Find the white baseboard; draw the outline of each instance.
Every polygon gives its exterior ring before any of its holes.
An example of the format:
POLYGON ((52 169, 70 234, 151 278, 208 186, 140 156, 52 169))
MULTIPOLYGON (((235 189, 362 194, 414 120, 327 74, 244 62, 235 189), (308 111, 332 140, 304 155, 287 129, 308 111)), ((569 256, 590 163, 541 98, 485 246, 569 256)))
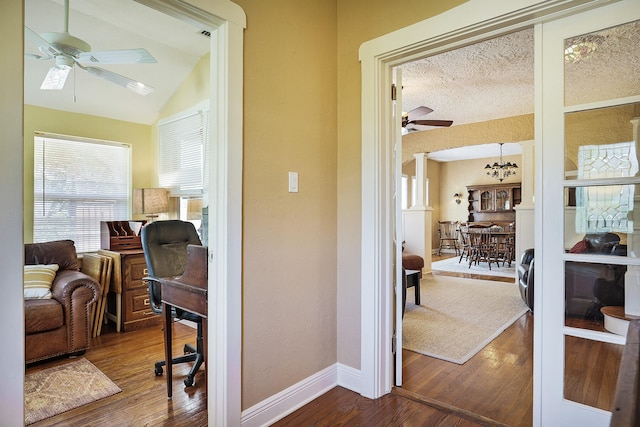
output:
POLYGON ((355 392, 359 392, 360 386, 360 371, 341 364, 335 364, 278 393, 242 412, 241 423, 243 427, 257 427, 268 426, 281 419, 333 388, 339 385, 355 392))
POLYGON ((338 381, 338 385, 354 392, 360 393, 361 387, 361 371, 339 363, 337 365, 338 381))

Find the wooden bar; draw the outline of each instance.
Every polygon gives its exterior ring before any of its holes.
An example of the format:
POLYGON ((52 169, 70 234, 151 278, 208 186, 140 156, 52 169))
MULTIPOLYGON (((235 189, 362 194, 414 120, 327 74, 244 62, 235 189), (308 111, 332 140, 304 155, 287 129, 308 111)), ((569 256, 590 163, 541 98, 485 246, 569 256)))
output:
POLYGON ((640 422, 640 395, 638 394, 640 381, 640 319, 630 321, 627 336, 627 340, 623 354, 617 381, 614 402, 614 406, 612 412, 611 427, 616 427, 637 426, 640 422))

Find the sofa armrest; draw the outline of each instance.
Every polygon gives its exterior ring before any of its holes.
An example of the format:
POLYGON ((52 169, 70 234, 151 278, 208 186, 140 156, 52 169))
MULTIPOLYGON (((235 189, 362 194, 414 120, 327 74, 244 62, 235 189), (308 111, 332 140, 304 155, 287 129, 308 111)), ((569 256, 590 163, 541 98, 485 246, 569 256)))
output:
POLYGON ((63 270, 58 272, 52 286, 52 291, 53 297, 63 306, 65 322, 68 332, 67 336, 69 352, 79 351, 88 348, 91 334, 91 305, 96 302, 101 294, 101 287, 99 283, 89 276, 79 271, 67 270, 63 270))
POLYGON ((79 301, 83 301, 83 303, 89 305, 97 301, 98 297, 101 293, 101 287, 99 283, 83 272, 71 270, 58 271, 52 285, 51 291, 54 298, 63 305, 67 305, 76 301, 72 301, 79 297, 79 301), (83 289, 87 290, 86 296, 82 293, 77 294, 76 291, 83 289))

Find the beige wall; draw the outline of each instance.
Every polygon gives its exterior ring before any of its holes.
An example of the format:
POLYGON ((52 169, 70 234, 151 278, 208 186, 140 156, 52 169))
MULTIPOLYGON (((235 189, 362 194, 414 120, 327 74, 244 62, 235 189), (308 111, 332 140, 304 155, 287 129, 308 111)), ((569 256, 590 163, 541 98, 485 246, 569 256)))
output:
POLYGON ((27 105, 24 106, 24 242, 31 242, 33 238, 33 174, 34 170, 33 161, 33 138, 36 131, 112 141, 122 142, 131 144, 132 150, 132 183, 134 188, 152 186, 157 172, 157 162, 149 159, 154 159, 151 138, 151 126, 80 114, 70 113, 27 105))
POLYGON ((248 408, 337 362, 336 339, 336 244, 337 186, 336 182, 337 152, 336 142, 337 109, 336 64, 337 26, 336 3, 324 0, 281 0, 275 1, 239 0, 247 16, 247 28, 245 32, 244 76, 243 267, 243 327, 242 408, 248 408), (288 171, 299 173, 299 193, 288 193, 288 171))

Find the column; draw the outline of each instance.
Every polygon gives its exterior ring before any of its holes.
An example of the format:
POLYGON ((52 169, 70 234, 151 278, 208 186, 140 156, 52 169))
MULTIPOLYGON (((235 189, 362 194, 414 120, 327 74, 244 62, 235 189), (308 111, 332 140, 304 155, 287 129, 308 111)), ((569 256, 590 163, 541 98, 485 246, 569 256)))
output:
POLYGON ((414 157, 416 162, 416 192, 417 194, 415 207, 414 205, 413 208, 423 208, 428 206, 428 200, 425 200, 425 185, 427 173, 427 153, 414 153, 414 157))
POLYGON ((426 192, 425 186, 427 170, 427 153, 415 153, 414 157, 416 161, 416 203, 410 209, 403 211, 403 227, 405 246, 405 252, 421 256, 424 259, 425 265, 422 273, 427 273, 431 271, 432 238, 432 213, 433 209, 428 206, 428 201, 425 196, 426 192))
POLYGON ((535 241, 535 228, 534 185, 534 176, 535 168, 534 162, 535 158, 534 151, 535 146, 533 140, 529 141, 520 142, 522 149, 522 157, 520 169, 521 175, 521 184, 522 200, 520 204, 514 207, 516 214, 516 263, 519 262, 521 255, 526 249, 534 247, 535 241))

